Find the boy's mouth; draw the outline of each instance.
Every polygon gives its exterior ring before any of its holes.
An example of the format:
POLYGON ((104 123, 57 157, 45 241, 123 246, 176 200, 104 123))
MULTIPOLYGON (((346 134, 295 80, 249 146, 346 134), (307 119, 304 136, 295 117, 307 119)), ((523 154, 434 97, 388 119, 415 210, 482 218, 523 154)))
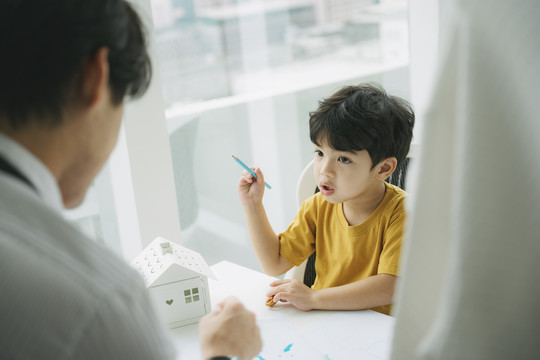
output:
POLYGON ((332 188, 326 184, 321 184, 319 187, 320 191, 322 195, 327 196, 331 195, 334 193, 335 189, 332 188))

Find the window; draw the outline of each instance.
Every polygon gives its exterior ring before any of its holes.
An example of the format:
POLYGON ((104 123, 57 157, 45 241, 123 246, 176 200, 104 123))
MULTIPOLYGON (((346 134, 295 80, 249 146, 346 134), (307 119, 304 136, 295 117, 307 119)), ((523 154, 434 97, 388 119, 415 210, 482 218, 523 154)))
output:
POLYGON ((242 208, 237 196, 236 184, 242 170, 230 157, 236 155, 249 165, 261 167, 267 181, 273 188, 265 192, 264 201, 270 221, 276 233, 284 230, 296 212, 295 187, 298 176, 313 155, 308 133, 308 113, 316 109, 319 100, 329 95, 343 85, 371 81, 379 82, 391 93, 408 98, 408 25, 406 0, 152 0, 156 47, 161 84, 163 93, 182 235, 182 244, 201 253, 210 264, 226 259, 252 268, 259 269, 249 241, 242 208))
POLYGON ((199 290, 198 288, 194 288, 190 289, 184 290, 185 303, 189 303, 196 302, 200 301, 199 290))
POLYGON ((370 81, 380 83, 391 93, 409 99, 408 4, 406 0, 133 0, 151 30, 152 56, 156 71, 149 94, 135 104, 128 104, 119 144, 110 163, 97 179, 82 208, 65 213, 92 236, 130 260, 157 236, 162 236, 201 253, 210 265, 224 259, 255 269, 260 269, 250 245, 242 208, 236 192, 236 184, 242 170, 230 157, 234 154, 250 166, 259 166, 273 189, 265 191, 264 202, 271 224, 276 232, 284 230, 296 213, 295 192, 296 182, 302 170, 313 156, 308 130, 308 113, 316 109, 319 100, 331 94, 344 85, 370 81), (180 222, 182 232, 175 230, 180 222))

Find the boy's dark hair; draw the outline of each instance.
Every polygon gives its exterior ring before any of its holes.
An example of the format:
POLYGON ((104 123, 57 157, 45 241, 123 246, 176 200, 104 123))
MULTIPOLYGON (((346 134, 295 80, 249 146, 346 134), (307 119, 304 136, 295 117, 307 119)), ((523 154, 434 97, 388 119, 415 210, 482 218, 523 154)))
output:
POLYGON ((399 166, 405 162, 411 143, 415 118, 413 109, 408 102, 398 97, 387 95, 383 89, 371 84, 362 84, 355 86, 345 86, 328 98, 321 101, 317 110, 311 113, 309 122, 311 142, 319 146, 321 140, 325 139, 330 147, 339 151, 356 151, 367 150, 372 160, 372 167, 387 157, 396 157, 399 166))
POLYGON ((13 129, 17 129, 26 125, 31 117, 46 118, 49 125, 54 126, 61 122, 63 109, 69 98, 76 96, 85 60, 94 55, 100 47, 108 47, 109 81, 113 103, 119 105, 126 96, 137 97, 143 94, 148 87, 151 77, 151 65, 147 52, 146 40, 140 18, 126 0, 1 0, 0 5, 0 48, 2 52, 0 59, 0 117, 6 118, 13 129))

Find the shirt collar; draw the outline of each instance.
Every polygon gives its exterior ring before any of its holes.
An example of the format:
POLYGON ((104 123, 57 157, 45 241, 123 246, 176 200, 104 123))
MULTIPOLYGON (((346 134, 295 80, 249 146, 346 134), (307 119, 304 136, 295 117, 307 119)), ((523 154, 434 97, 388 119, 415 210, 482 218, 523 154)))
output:
MULTIPOLYGON (((59 187, 53 175, 47 167, 35 156, 29 151, 17 142, 0 132, 0 155, 14 167, 27 177, 30 182, 34 185, 39 197, 50 207, 58 212, 62 212, 63 208, 63 204, 59 187)), ((28 191, 33 191, 29 186, 28 191)))

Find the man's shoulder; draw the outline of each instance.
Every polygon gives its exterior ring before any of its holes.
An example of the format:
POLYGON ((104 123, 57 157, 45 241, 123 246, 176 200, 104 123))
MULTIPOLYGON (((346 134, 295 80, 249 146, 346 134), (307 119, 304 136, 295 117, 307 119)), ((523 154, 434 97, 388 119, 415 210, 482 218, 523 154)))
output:
MULTIPOLYGON (((57 292, 50 292, 45 295, 53 297, 65 292, 71 295, 78 293, 82 294, 82 298, 90 297, 97 298, 113 293, 134 291, 137 286, 141 286, 142 281, 136 272, 122 259, 114 254, 104 247, 90 240, 80 233, 70 225, 59 222, 48 223, 55 231, 51 231, 46 227, 33 227, 31 231, 23 231, 17 233, 0 225, 2 257, 6 259, 4 266, 16 268, 19 281, 32 283, 32 278, 39 278, 40 285, 56 288, 57 292)), ((26 222, 22 221, 16 225, 24 227, 26 222)))
MULTIPOLYGON (((0 204, 0 233, 3 240, 0 244, 4 265, 16 270, 18 282, 34 283, 39 277, 41 286, 55 288, 57 292, 48 292, 44 295, 52 299, 56 296, 61 297, 62 291, 70 294, 79 293, 84 297, 95 298, 120 291, 128 291, 141 285, 142 281, 136 272, 122 259, 103 246, 89 239, 59 214, 37 200, 20 196, 2 194, 0 204)), ((17 290, 26 290, 22 286, 17 290)))
POLYGON ((12 343, 5 350, 7 354, 21 353, 20 346, 30 338, 33 347, 25 349, 23 353, 30 358, 43 356, 54 358, 63 357, 70 347, 77 343, 80 336, 95 319, 97 315, 107 318, 113 318, 115 314, 122 313, 121 307, 127 300, 140 298, 144 290, 144 286, 137 273, 124 262, 106 249, 88 239, 59 217, 48 216, 46 207, 26 213, 34 218, 0 218, 0 258, 4 275, 0 308, 11 309, 2 316, 3 323, 9 328, 12 335, 12 343), (40 353, 33 353, 39 348, 40 353), (49 336, 42 336, 48 332, 49 336))

